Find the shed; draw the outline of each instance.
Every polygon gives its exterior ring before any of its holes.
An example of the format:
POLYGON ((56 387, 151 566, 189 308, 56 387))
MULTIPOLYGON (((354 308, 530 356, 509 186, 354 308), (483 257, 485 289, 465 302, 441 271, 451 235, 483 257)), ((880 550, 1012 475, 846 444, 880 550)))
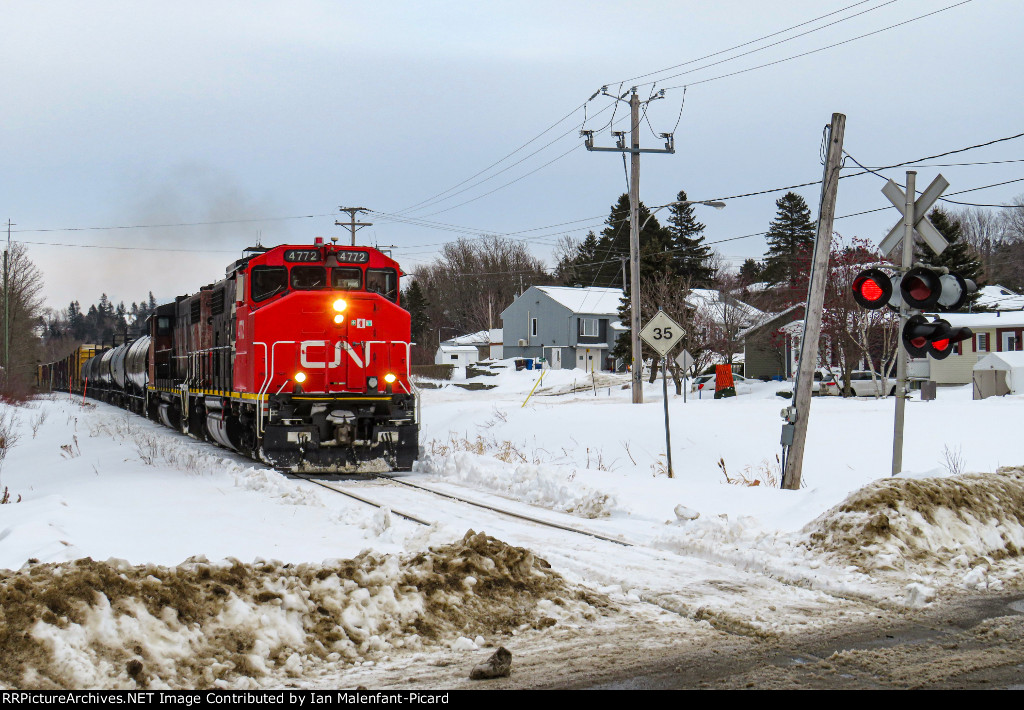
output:
POLYGON ((1007 394, 1024 393, 1024 352, 1020 351, 1003 352, 991 353, 979 359, 973 370, 973 398, 977 400, 993 396, 1001 396, 1007 394))
POLYGON ((448 364, 453 365, 458 368, 462 368, 479 361, 479 353, 477 347, 470 345, 452 345, 442 344, 438 349, 435 358, 435 364, 448 364))

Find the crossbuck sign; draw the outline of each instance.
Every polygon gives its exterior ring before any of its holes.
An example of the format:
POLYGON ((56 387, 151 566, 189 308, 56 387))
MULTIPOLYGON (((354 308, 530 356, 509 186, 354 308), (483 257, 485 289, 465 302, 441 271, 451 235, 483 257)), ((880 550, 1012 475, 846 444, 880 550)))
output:
POLYGON ((683 328, 661 310, 644 326, 640 333, 640 337, 662 357, 677 344, 684 334, 683 328))
MULTIPOLYGON (((940 254, 948 245, 947 241, 930 222, 926 217, 927 211, 950 184, 940 173, 914 203, 914 227, 935 254, 940 254)), ((906 193, 893 181, 889 180, 882 192, 906 218, 906 193)), ((904 221, 900 220, 890 231, 880 245, 880 250, 886 257, 904 238, 904 221)))

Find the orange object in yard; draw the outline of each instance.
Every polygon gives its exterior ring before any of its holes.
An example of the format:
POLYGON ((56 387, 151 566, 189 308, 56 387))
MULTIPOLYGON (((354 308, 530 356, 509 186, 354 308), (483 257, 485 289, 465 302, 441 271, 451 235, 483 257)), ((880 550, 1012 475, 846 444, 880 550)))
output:
POLYGON ((730 365, 726 364, 716 365, 716 391, 734 387, 733 373, 730 365))

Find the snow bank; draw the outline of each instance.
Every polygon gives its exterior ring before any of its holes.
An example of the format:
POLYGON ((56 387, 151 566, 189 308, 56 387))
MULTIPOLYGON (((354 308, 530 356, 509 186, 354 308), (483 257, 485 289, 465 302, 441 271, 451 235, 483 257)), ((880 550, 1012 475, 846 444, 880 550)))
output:
POLYGON ((617 504, 614 495, 588 487, 577 478, 575 469, 564 466, 540 464, 522 464, 514 466, 492 457, 465 452, 458 452, 447 455, 424 455, 414 466, 414 471, 457 480, 466 485, 492 491, 522 502, 591 519, 609 516, 617 504))
POLYGON ((5 651, 0 673, 3 686, 31 689, 62 688, 257 688, 302 675, 325 664, 362 664, 385 659, 397 650, 436 646, 473 650, 493 638, 525 628, 545 628, 564 621, 574 623, 596 618, 598 610, 587 601, 595 595, 571 588, 534 553, 470 531, 460 542, 404 558, 367 552, 351 560, 292 565, 274 561, 212 563, 198 556, 177 567, 136 566, 117 560, 27 565, 17 572, 0 573, 0 643, 5 651), (477 638, 468 644, 458 639, 469 636, 477 638))
POLYGON ((809 549, 840 557, 863 570, 904 572, 924 569, 961 575, 964 586, 990 588, 1001 583, 990 577, 988 571, 994 561, 1021 557, 1024 546, 1024 469, 1003 467, 994 474, 974 474, 937 478, 891 478, 879 480, 852 493, 843 503, 820 516, 805 529, 809 549))

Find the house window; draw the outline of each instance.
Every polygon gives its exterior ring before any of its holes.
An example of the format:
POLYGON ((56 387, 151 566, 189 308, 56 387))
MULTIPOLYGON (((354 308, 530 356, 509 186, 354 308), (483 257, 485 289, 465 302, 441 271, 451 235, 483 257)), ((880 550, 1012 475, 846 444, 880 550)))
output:
POLYGON ((538 335, 538 321, 536 318, 532 318, 530 327, 531 331, 531 336, 534 337, 538 335))
POLYGON ((976 352, 989 352, 989 333, 977 333, 977 343, 976 352))
POLYGON ((580 335, 583 337, 597 337, 599 333, 598 323, 598 319, 594 318, 580 318, 580 335))
POLYGON ((456 354, 454 354, 450 356, 451 360, 456 360, 456 362, 459 358, 460 357, 456 354))

